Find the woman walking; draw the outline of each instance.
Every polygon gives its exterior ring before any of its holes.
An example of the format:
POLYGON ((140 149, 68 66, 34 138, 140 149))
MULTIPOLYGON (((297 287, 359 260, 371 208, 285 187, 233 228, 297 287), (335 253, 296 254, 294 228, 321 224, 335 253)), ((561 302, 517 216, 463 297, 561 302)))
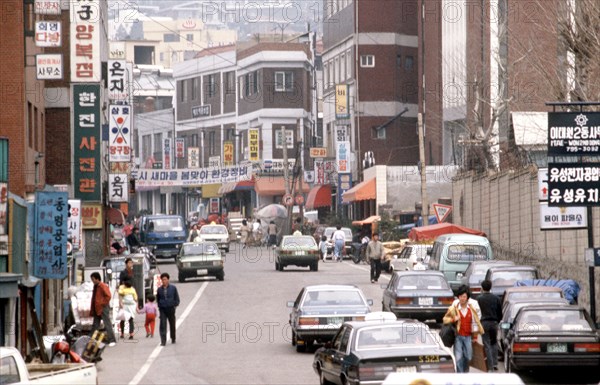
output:
POLYGON ((240 239, 240 243, 242 243, 244 250, 247 246, 250 229, 248 225, 246 220, 245 219, 242 221, 242 225, 240 229, 240 233, 241 237, 240 239))

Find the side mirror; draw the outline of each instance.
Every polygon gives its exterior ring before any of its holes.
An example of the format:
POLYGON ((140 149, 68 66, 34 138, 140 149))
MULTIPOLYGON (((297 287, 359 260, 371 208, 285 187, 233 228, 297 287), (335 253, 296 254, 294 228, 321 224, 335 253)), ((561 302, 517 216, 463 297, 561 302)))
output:
POLYGON ((373 306, 374 303, 372 299, 367 299, 367 302, 369 306, 373 306))
POLYGON ((294 301, 287 301, 286 306, 290 308, 294 307, 294 301))
POLYGON ((504 322, 500 323, 500 328, 503 330, 509 330, 511 327, 511 323, 507 322, 504 322))

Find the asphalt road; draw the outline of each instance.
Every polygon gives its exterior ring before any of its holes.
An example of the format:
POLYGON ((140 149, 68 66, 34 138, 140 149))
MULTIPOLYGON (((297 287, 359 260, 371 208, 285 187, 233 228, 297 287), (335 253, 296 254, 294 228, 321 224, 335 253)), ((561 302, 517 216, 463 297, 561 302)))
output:
MULTIPOLYGON (((313 353, 298 354, 291 344, 291 333, 288 322, 290 309, 286 307, 286 302, 294 300, 303 286, 313 284, 356 284, 374 304, 371 310, 381 310, 381 284, 389 281, 389 275, 384 273, 377 284, 370 284, 368 265, 356 265, 350 261, 339 263, 329 261, 320 263, 318 272, 311 272, 306 268, 287 267, 283 272, 275 272, 273 251, 264 247, 241 250, 232 248, 231 253, 227 254, 225 264, 225 280, 221 282, 210 279, 192 279, 180 284, 177 280, 177 269, 172 261, 159 262, 160 271, 169 273, 173 284, 177 286, 182 301, 177 311, 177 343, 161 347, 158 332, 158 318, 154 338, 146 338, 143 327, 144 315, 138 315, 136 319, 137 332, 134 340, 125 340, 104 351, 103 361, 98 364, 99 384, 292 384, 318 384, 318 378, 312 368, 313 353)), ((557 376, 523 376, 527 383, 578 383, 577 374, 573 373, 565 378, 571 382, 557 382, 557 376)))

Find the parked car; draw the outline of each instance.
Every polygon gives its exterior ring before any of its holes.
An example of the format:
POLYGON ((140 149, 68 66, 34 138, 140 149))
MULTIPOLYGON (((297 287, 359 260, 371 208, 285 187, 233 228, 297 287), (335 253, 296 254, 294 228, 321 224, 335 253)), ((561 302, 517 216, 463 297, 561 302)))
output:
MULTIPOLYGON (((343 227, 340 229, 344 232, 345 236, 345 247, 343 252, 346 257, 350 256, 352 252, 352 241, 353 237, 351 228, 343 227)), ((337 229, 336 227, 327 227, 322 234, 326 236, 328 240, 330 240, 333 234, 337 229)))
POLYGON ((443 274, 437 271, 425 270, 427 271, 398 271, 394 272, 388 284, 384 289, 382 303, 382 310, 392 312, 399 318, 412 318, 423 321, 433 319, 437 322, 441 322, 444 315, 449 306, 453 303, 454 299, 453 293, 443 274))
POLYGON ((540 278, 538 269, 533 266, 526 266, 516 265, 514 266, 497 266, 489 268, 486 274, 485 279, 490 281, 492 284, 491 293, 496 295, 502 297, 506 289, 514 286, 517 281, 533 279, 537 279, 540 278))
POLYGON ((320 252, 317 244, 312 236, 298 236, 288 235, 283 237, 280 245, 276 250, 275 270, 282 271, 287 265, 293 265, 303 267, 310 267, 310 271, 318 271, 318 264, 320 257, 320 252))
POLYGON ((418 263, 418 258, 421 258, 424 263, 428 263, 429 257, 428 252, 432 251, 433 245, 431 244, 406 244, 396 258, 391 260, 391 269, 395 271, 413 270, 418 263))
POLYGON ((144 282, 143 285, 145 293, 149 294, 153 292, 154 276, 157 273, 156 260, 152 258, 149 254, 141 253, 135 254, 107 257, 101 261, 100 266, 105 268, 108 280, 115 278, 118 280, 119 274, 127 267, 125 262, 127 258, 132 258, 134 265, 142 265, 143 277, 144 282))
POLYGON ((230 237, 228 229, 225 225, 217 224, 212 225, 204 225, 199 229, 199 233, 196 240, 204 242, 211 242, 216 243, 220 250, 228 253, 230 249, 230 237))
POLYGON ((506 289, 503 296, 502 301, 503 309, 508 302, 519 299, 550 298, 564 298, 563 290, 557 287, 539 286, 522 286, 520 287, 511 287, 506 289))
POLYGON ((302 288, 295 301, 288 301, 287 306, 292 308, 289 321, 292 332, 292 344, 298 352, 304 351, 316 342, 321 343, 331 340, 343 322, 363 320, 365 315, 370 312, 370 306, 373 300, 367 300, 362 292, 356 285, 313 285, 302 288))
POLYGON ((183 245, 176 259, 176 264, 178 271, 178 278, 179 282, 183 282, 190 277, 199 277, 212 276, 221 281, 224 281, 224 259, 217 245, 213 242, 186 242, 183 245))
POLYGON ((455 290, 461 285, 461 280, 466 270, 471 262, 479 260, 490 260, 494 259, 490 243, 487 238, 481 236, 466 234, 445 234, 437 237, 434 243, 429 261, 429 268, 443 272, 452 289, 455 290))
MULTIPOLYGON (((521 298, 519 299, 514 299, 506 304, 503 309, 501 323, 513 325, 515 317, 519 310, 525 307, 540 305, 563 305, 568 306, 569 304, 567 300, 563 298, 521 298)), ((504 350, 504 346, 503 342, 507 337, 510 328, 499 329, 498 341, 499 345, 499 352, 502 354, 504 350)))
POLYGON ((499 266, 515 266, 514 262, 502 260, 493 260, 489 261, 472 261, 461 279, 462 284, 469 286, 471 294, 471 297, 475 299, 481 292, 481 282, 484 280, 489 268, 499 266))
POLYGON ((396 320, 394 314, 388 313, 392 317, 383 319, 369 320, 369 314, 366 321, 358 322, 348 322, 344 323, 331 342, 316 351, 312 366, 319 377, 321 384, 381 384, 389 373, 434 372, 455 373, 455 365, 453 356, 449 350, 440 344, 439 339, 425 324, 411 320, 396 320))
POLYGON ((513 323, 502 323, 500 328, 509 330, 504 343, 504 364, 506 373, 524 369, 543 369, 549 367, 559 367, 596 368, 600 367, 600 335, 586 311, 576 305, 567 306, 561 305, 524 306, 516 315, 513 323))

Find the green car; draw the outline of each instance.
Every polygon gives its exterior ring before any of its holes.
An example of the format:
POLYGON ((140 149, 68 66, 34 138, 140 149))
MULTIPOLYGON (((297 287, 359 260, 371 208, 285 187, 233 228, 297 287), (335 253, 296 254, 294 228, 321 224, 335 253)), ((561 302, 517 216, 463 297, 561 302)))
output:
POLYGON ((188 242, 184 243, 176 259, 176 263, 178 270, 178 276, 179 282, 185 282, 186 278, 212 276, 221 281, 224 280, 224 262, 222 254, 217 245, 212 242, 188 242))
POLYGON ((311 271, 318 271, 318 262, 320 258, 320 253, 317 244, 312 236, 299 236, 289 235, 283 237, 280 247, 277 248, 276 253, 275 269, 282 272, 285 266, 292 265, 306 267, 310 267, 311 271))

